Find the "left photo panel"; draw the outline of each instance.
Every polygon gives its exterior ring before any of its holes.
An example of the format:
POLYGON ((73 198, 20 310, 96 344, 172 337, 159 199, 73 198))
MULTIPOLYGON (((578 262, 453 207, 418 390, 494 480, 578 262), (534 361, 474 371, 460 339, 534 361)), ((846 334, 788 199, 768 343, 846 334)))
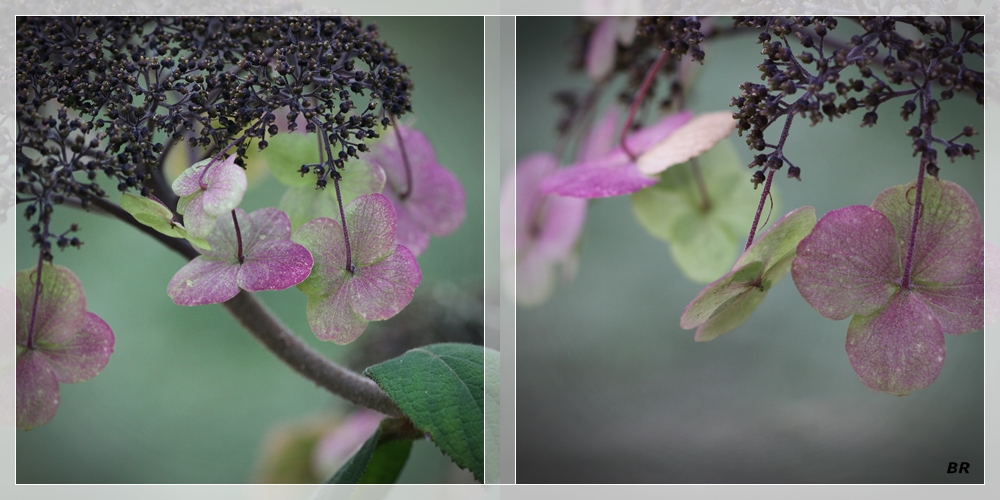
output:
POLYGON ((484 421, 491 397, 484 379, 497 352, 484 348, 484 19, 480 17, 18 17, 14 31, 14 95, 1 130, 8 153, 0 191, 0 214, 16 235, 16 267, 0 276, 4 334, 17 346, 1 360, 4 428, 16 427, 16 483, 474 483, 487 481, 484 421))

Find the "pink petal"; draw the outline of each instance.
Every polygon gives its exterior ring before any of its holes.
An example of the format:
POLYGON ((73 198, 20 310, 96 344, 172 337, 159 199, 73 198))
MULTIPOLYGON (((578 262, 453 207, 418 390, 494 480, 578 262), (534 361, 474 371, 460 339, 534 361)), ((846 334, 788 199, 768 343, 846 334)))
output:
POLYGON ((530 231, 543 204, 546 196, 539 187, 543 180, 558 170, 558 160, 550 153, 536 153, 517 162, 514 172, 509 178, 515 182, 515 189, 508 191, 508 203, 514 203, 515 216, 514 221, 514 241, 518 251, 531 240, 530 231))
POLYGON ((412 193, 402 203, 420 229, 435 236, 445 236, 456 230, 465 219, 465 193, 456 176, 446 169, 435 163, 425 164, 419 175, 413 179, 412 193))
POLYGON ((390 185, 394 186, 396 191, 404 191, 406 186, 406 177, 404 161, 399 149, 399 141, 396 136, 397 132, 401 135, 406 154, 411 170, 411 176, 416 177, 425 165, 437 162, 433 147, 424 134, 418 131, 399 124, 397 130, 386 130, 386 136, 376 145, 366 159, 377 164, 385 171, 387 187, 390 185))
POLYGON ((236 282, 239 288, 252 292, 267 290, 282 290, 299 284, 309 276, 313 263, 312 255, 306 247, 287 240, 266 240, 256 244, 251 253, 246 254, 244 262, 239 267, 236 277, 236 282))
MULTIPOLYGON (((36 315, 34 323, 34 340, 54 344, 66 342, 78 332, 81 324, 86 320, 86 299, 82 285, 74 273, 66 267, 45 263, 42 268, 41 290, 35 311, 36 315)), ((16 299, 20 304, 17 310, 17 339, 26 341, 28 329, 31 324, 31 318, 36 286, 36 267, 17 272, 15 284, 16 299)))
POLYGON ((383 258, 393 249, 397 225, 396 212, 391 201, 383 195, 375 193, 359 196, 344 209, 348 225, 348 234, 351 243, 352 259, 357 266, 367 266, 383 258))
POLYGON ((544 193, 583 198, 596 198, 617 196, 633 193, 657 183, 658 179, 652 178, 642 174, 624 154, 616 153, 601 160, 579 164, 570 168, 562 169, 545 179, 540 186, 544 193))
POLYGON ((396 237, 393 243, 404 245, 415 255, 419 255, 423 253, 429 245, 430 238, 429 234, 419 228, 417 224, 413 222, 410 215, 403 205, 398 200, 394 199, 393 203, 397 216, 397 226, 396 237))
POLYGON ((626 138, 626 142, 631 152, 637 155, 641 155, 651 148, 670 136, 688 123, 694 114, 690 111, 685 110, 666 116, 655 124, 632 133, 626 138))
POLYGON ((868 315, 883 307, 899 288, 896 281, 902 276, 900 252, 893 227, 883 214, 869 207, 857 205, 831 211, 820 219, 811 233, 798 244, 796 257, 792 264, 792 277, 802 297, 823 316, 835 320, 843 319, 853 314, 868 315))
POLYGON ((551 195, 546 198, 546 202, 542 208, 542 212, 539 216, 538 230, 534 240, 534 247, 531 251, 540 253, 554 259, 561 260, 567 257, 575 247, 585 221, 587 204, 585 199, 551 195))
POLYGON ((351 342, 361 335, 369 322, 354 312, 350 305, 349 286, 339 286, 331 295, 325 296, 310 295, 307 302, 307 318, 313 332, 320 340, 333 342, 343 345, 351 342))
MULTIPOLYGON (((283 211, 273 207, 267 207, 252 212, 248 217, 250 223, 246 223, 240 218, 242 236, 245 253, 249 253, 256 243, 269 240, 288 240, 291 236, 291 226, 289 216, 283 211)), ((238 216, 246 214, 241 210, 237 209, 238 216)))
POLYGON ((106 366, 113 351, 115 338, 111 329, 98 315, 88 312, 85 323, 76 336, 67 343, 50 346, 46 346, 38 351, 46 360, 60 383, 74 383, 88 380, 96 376, 106 366))
POLYGON ((309 250, 313 258, 313 266, 309 278, 299 284, 299 289, 308 295, 328 296, 341 287, 347 278, 346 265, 346 255, 342 229, 338 222, 327 218, 317 218, 301 226, 292 237, 292 241, 301 245, 309 250))
POLYGON ((16 363, 16 399, 17 429, 28 430, 48 422, 54 417, 59 403, 59 385, 55 374, 43 357, 36 351, 28 350, 19 356, 16 363))
POLYGON ((231 155, 226 161, 212 167, 205 176, 205 182, 209 187, 204 191, 202 205, 204 210, 211 215, 220 216, 238 207, 247 188, 247 179, 245 171, 239 166, 234 163, 235 155, 231 155))
POLYGON ((602 81, 612 70, 615 61, 617 17, 604 17, 594 28, 589 37, 586 55, 586 67, 588 75, 595 81, 602 81))
POLYGON ((940 324, 944 333, 953 334, 962 334, 982 330, 984 326, 984 294, 983 269, 981 265, 970 268, 964 277, 948 283, 923 283, 918 281, 914 283, 914 290, 926 303, 940 324))
POLYGON ((612 105, 608 107, 601 119, 591 128, 586 137, 582 140, 576 157, 577 161, 584 162, 599 159, 610 152, 614 149, 617 136, 619 115, 620 111, 617 106, 612 105))
POLYGON ((914 390, 929 387, 939 375, 945 356, 945 341, 940 325, 927 305, 915 294, 904 292, 897 293, 885 308, 870 316, 855 315, 849 326, 846 347, 851 364, 863 383, 871 389, 896 395, 906 395, 914 390))
POLYGON ((726 111, 700 115, 684 125, 647 150, 643 152, 637 161, 638 168, 643 174, 654 175, 670 167, 687 161, 702 154, 735 130, 736 122, 733 118, 731 112, 726 111))
MULTIPOLYGON (((516 299, 519 304, 530 306, 539 305, 551 296, 555 288, 556 262, 550 257, 538 252, 528 252, 516 262, 516 299)), ((507 287, 512 287, 509 282, 507 287)), ((508 281, 511 276, 507 276, 508 281)))
POLYGON ((375 432, 384 416, 376 411, 361 409, 352 413, 335 428, 323 436, 316 445, 312 453, 312 462, 314 470, 323 471, 325 475, 330 475, 342 464, 375 432))
POLYGON ((188 263, 175 274, 168 285, 168 294, 177 305, 188 306, 222 303, 236 296, 240 292, 236 279, 239 268, 233 256, 233 262, 227 261, 212 260, 204 257, 198 257, 188 263))
POLYGON ((347 282, 351 306, 358 315, 369 321, 389 319, 399 313, 412 299, 414 291, 422 279, 422 274, 414 256, 405 246, 397 245, 394 252, 384 259, 370 266, 363 267, 347 282))

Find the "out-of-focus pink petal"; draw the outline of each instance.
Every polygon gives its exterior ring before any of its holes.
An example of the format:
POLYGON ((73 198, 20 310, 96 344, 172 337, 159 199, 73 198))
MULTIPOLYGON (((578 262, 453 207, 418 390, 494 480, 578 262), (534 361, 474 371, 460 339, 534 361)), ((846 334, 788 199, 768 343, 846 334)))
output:
POLYGON ((88 311, 86 321, 77 335, 67 343, 44 347, 38 351, 46 360, 60 383, 74 383, 88 380, 96 376, 106 366, 113 351, 115 338, 111 329, 102 319, 95 314, 88 311))
POLYGON ((397 199, 393 199, 393 206, 395 207, 397 216, 397 224, 395 244, 400 244, 406 246, 415 255, 419 255, 423 253, 429 245, 430 237, 428 233, 419 228, 417 224, 413 222, 411 216, 404 205, 397 199))
POLYGON ((397 245, 393 253, 384 259, 369 266, 360 268, 347 284, 352 309, 363 318, 370 321, 388 319, 399 313, 412 299, 414 291, 422 279, 420 268, 412 254, 405 246, 397 245))
POLYGON ((883 214, 867 206, 855 205, 831 211, 820 219, 811 233, 799 243, 796 257, 792 265, 793 279, 802 297, 824 317, 839 320, 854 314, 869 315, 882 308, 899 289, 897 281, 902 274, 900 252, 893 227, 883 214))
POLYGON ((282 290, 299 284, 309 276, 314 262, 310 251, 303 246, 289 240, 275 239, 269 239, 255 244, 251 252, 246 253, 244 262, 239 267, 236 277, 236 282, 239 288, 252 292, 267 290, 282 290))
POLYGON ((573 250, 585 222, 587 203, 586 199, 550 195, 543 206, 538 229, 535 238, 533 252, 538 252, 551 258, 560 260, 566 258, 573 250))
POLYGON ((916 294, 903 291, 895 295, 886 307, 869 316, 856 315, 849 325, 846 347, 847 353, 852 366, 864 384, 873 390, 898 395, 905 395, 915 390, 929 387, 939 374, 945 358, 945 340, 939 323, 925 303, 916 294))
POLYGON ((317 474, 323 477, 329 476, 341 465, 375 432, 384 416, 376 411, 361 409, 352 413, 331 431, 326 433, 319 441, 313 450, 312 457, 312 465, 317 474))
POLYGON ((16 403, 17 429, 28 430, 48 422, 54 417, 59 403, 59 385, 57 377, 43 356, 36 351, 29 350, 22 353, 16 361, 16 403))
POLYGON ((633 193, 657 183, 658 179, 646 176, 624 155, 614 154, 601 160, 579 164, 573 167, 560 170, 545 179, 541 184, 541 190, 545 193, 581 198, 596 198, 618 196, 633 193))
POLYGON ((599 159, 614 149, 617 136, 618 126, 620 111, 617 106, 612 105, 607 108, 603 116, 594 125, 580 144, 576 159, 580 162, 584 162, 599 159))
POLYGON ((632 151, 640 156, 637 161, 638 169, 645 174, 650 175, 657 174, 670 167, 687 161, 704 153, 717 143, 735 130, 736 123, 730 111, 704 114, 693 119, 641 153, 632 151))
POLYGON ((188 306, 222 303, 236 296, 240 292, 236 279, 239 268, 234 262, 215 260, 211 260, 204 257, 197 257, 179 270, 168 284, 168 294, 177 305, 188 306))
POLYGON ((615 57, 617 32, 617 17, 606 17, 599 21, 591 33, 588 42, 586 57, 586 67, 588 75, 595 81, 601 81, 605 79, 613 68, 615 57))
POLYGON ((465 219, 465 194, 456 176, 446 169, 434 163, 425 165, 418 177, 414 177, 412 195, 401 201, 410 214, 411 218, 423 231, 436 236, 445 236, 456 230, 465 219))
POLYGON ((693 114, 691 111, 685 110, 667 116, 652 126, 646 127, 630 134, 626 139, 626 143, 633 154, 641 155, 677 131, 691 121, 693 114))
POLYGON ((540 305, 552 295, 555 285, 555 263, 551 257, 535 252, 528 252, 518 259, 516 270, 516 298, 518 303, 527 306, 540 305))

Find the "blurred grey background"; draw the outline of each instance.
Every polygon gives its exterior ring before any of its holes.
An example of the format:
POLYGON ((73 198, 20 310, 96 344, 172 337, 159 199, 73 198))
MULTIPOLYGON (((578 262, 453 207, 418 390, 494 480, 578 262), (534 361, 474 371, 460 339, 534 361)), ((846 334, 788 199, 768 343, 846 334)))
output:
MULTIPOLYGON (((257 343, 221 306, 179 307, 166 295, 166 285, 185 260, 123 222, 65 208, 57 211, 54 229, 79 222, 84 248, 56 253, 55 262, 73 269, 84 285, 89 309, 107 321, 116 335, 115 352, 105 370, 92 381, 61 386, 61 403, 54 420, 30 432, 17 432, 17 483, 243 483, 249 481, 264 434, 275 425, 322 412, 342 413, 348 406, 295 373, 257 343)), ((432 240, 428 250, 419 257, 425 289, 451 282, 477 295, 481 293, 483 274, 483 17, 413 17, 409 18, 362 18, 379 26, 383 38, 411 68, 414 113, 403 118, 430 138, 441 164, 455 172, 466 192, 466 219, 456 233, 432 240)), ((258 294, 301 338, 334 360, 347 361, 356 345, 340 346, 316 340, 305 319, 305 295, 294 289, 258 294)), ((429 441, 418 441, 400 481, 442 483, 473 480, 470 474, 460 470, 429 441)), ((247 192, 241 207, 249 211, 277 204, 285 188, 269 176, 247 192)), ((17 211, 17 267, 24 270, 37 262, 24 219, 17 211)))
MULTIPOLYGON (((647 234, 633 218, 628 197, 592 200, 582 238, 579 272, 574 283, 560 285, 554 297, 542 307, 517 309, 517 482, 522 483, 915 483, 984 482, 984 335, 980 332, 947 338, 947 358, 939 378, 931 387, 901 398, 873 392, 862 385, 849 363, 844 349, 848 321, 825 320, 802 300, 789 276, 778 284, 751 318, 737 330, 708 343, 698 343, 677 324, 682 310, 704 285, 687 281, 670 259, 667 245, 647 234), (949 462, 970 462, 970 474, 946 474, 949 462)), ((876 128, 859 128, 862 112, 809 128, 807 119, 796 122, 784 151, 802 170, 802 183, 777 175, 775 182, 782 198, 771 221, 797 207, 812 204, 819 215, 850 204, 870 204, 881 190, 915 179, 917 164, 898 111, 901 101, 882 106, 876 128)), ((554 147, 557 111, 552 94, 562 88, 587 89, 586 76, 569 73, 571 19, 517 17, 517 157, 554 147)), ((688 102, 695 112, 725 110, 743 81, 759 82, 760 47, 752 34, 704 44, 706 58, 688 102)), ((983 109, 965 94, 945 103, 937 133, 951 137, 969 123, 982 132, 983 109)), ((976 159, 942 163, 940 177, 961 184, 982 209, 984 157, 976 159)), ((752 159, 742 140, 731 136, 746 164, 752 159)), ((982 135, 970 141, 982 150, 982 135)))

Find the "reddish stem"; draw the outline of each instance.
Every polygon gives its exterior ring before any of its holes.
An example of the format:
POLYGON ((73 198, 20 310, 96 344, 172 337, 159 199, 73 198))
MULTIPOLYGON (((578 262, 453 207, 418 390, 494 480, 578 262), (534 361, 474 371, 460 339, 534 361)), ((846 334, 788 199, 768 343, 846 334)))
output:
POLYGON ((900 285, 902 289, 909 289, 911 284, 911 276, 913 257, 918 223, 922 209, 922 191, 926 168, 927 161, 925 156, 922 156, 919 166, 915 192, 915 197, 913 215, 907 248, 907 252, 904 264, 904 274, 900 285))
POLYGON ((232 216, 233 220, 236 234, 238 249, 238 261, 240 264, 244 263, 243 247, 241 233, 235 210, 232 210, 232 216))
POLYGON ((342 201, 341 193, 337 176, 334 176, 333 178, 342 224, 346 249, 346 271, 352 274, 355 273, 356 269, 352 260, 351 250, 345 214, 342 201))
POLYGON ((394 131, 402 158, 406 177, 406 190, 398 194, 400 200, 405 200, 410 194, 412 190, 412 176, 411 169, 401 132, 396 122, 395 116, 390 113, 390 118, 391 118, 394 131))
POLYGON ((655 78, 656 73, 661 69, 670 53, 663 51, 653 64, 647 73, 639 90, 632 104, 620 137, 620 145, 633 163, 636 159, 636 155, 630 150, 626 144, 626 137, 628 132, 631 128, 637 111, 639 106, 644 99, 655 78))
POLYGON ((776 170, 768 168, 769 172, 767 176, 761 197, 749 235, 744 251, 747 251, 753 242, 764 204, 767 199, 770 192, 770 188, 773 177, 776 170))
POLYGON ((36 269, 36 279, 35 288, 32 306, 31 316, 28 329, 26 346, 29 350, 34 348, 34 339, 33 335, 35 322, 37 314, 37 307, 40 296, 42 286, 41 279, 42 270, 44 262, 44 251, 40 250, 38 262, 36 269))

